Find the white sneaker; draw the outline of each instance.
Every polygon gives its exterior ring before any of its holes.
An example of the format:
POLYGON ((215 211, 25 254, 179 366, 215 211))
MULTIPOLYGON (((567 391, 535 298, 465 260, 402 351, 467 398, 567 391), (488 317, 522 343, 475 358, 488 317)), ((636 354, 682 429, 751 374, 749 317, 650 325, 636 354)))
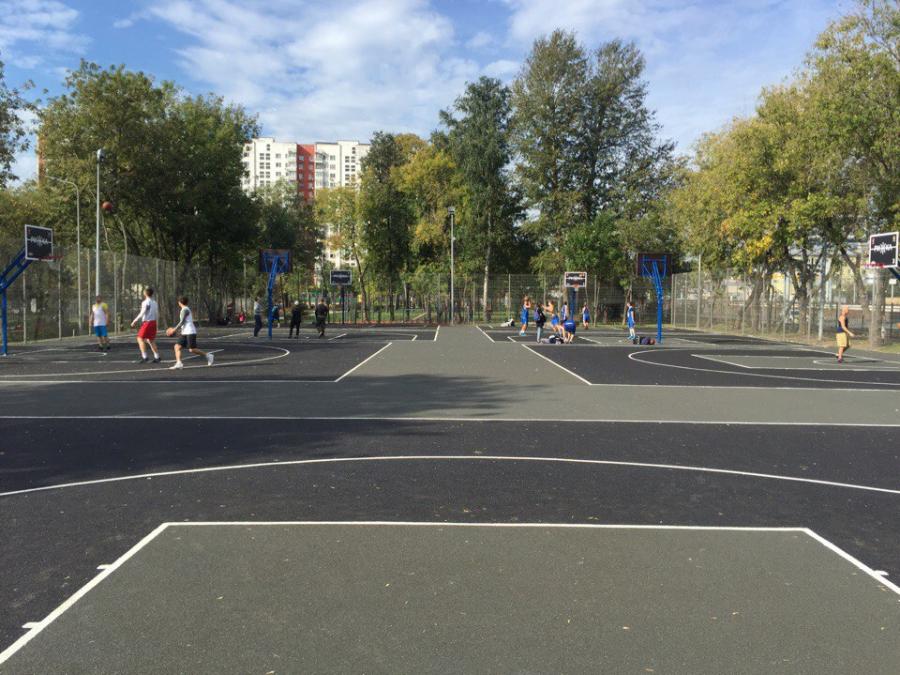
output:
POLYGON ((208 366, 212 366, 214 363, 214 354, 210 353, 208 353, 206 357, 207 363, 208 366))
POLYGON ((168 369, 176 370, 174 369, 183 369, 183 367, 184 367, 182 362, 178 361, 172 366, 168 369))

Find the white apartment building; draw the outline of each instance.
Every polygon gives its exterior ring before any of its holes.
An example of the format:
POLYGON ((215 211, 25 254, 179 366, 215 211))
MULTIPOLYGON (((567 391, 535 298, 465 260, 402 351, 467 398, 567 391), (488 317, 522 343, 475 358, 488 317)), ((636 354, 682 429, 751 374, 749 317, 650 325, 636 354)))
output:
POLYGON ((250 193, 264 186, 271 185, 280 180, 284 180, 296 184, 298 176, 297 154, 298 148, 296 143, 277 142, 273 137, 260 137, 252 140, 244 144, 242 161, 244 169, 244 174, 242 185, 244 191, 250 193))
POLYGON ((353 141, 342 140, 335 142, 319 142, 315 143, 316 157, 315 189, 350 186, 358 185, 361 168, 361 160, 369 153, 370 145, 353 141))
MULTIPOLYGON (((278 142, 272 137, 259 137, 244 144, 242 161, 244 169, 242 188, 248 194, 283 179, 294 185, 307 200, 313 199, 316 190, 338 187, 358 187, 361 170, 361 161, 369 153, 370 145, 356 141, 318 142, 314 145, 278 142)), ((342 256, 342 252, 329 246, 333 232, 329 225, 325 227, 324 254, 325 260, 338 268, 345 268, 353 262, 342 256)))

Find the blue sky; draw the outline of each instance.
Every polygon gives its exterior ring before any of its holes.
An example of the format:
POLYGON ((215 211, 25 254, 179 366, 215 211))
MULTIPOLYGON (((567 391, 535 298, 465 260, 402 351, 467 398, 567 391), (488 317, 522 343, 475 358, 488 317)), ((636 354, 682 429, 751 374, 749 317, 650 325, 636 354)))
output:
MULTIPOLYGON (((650 105, 656 110, 665 136, 677 141, 679 151, 687 152, 702 132, 718 128, 735 116, 751 114, 760 88, 786 79, 799 66, 818 33, 833 19, 853 8, 852 0, 268 0, 133 0, 0 0, 0 52, 11 86, 29 78, 52 95, 61 92, 66 69, 75 68, 82 57, 104 65, 119 64, 179 83, 192 94, 214 91, 258 114, 266 134, 293 141, 368 139, 373 130, 411 131, 425 135, 435 127, 438 110, 451 104, 467 82, 485 74, 511 81, 535 38, 558 27, 574 30, 589 48, 615 37, 635 41, 646 55, 650 105)), ((25 179, 35 170, 30 152, 17 162, 18 173, 25 179)))

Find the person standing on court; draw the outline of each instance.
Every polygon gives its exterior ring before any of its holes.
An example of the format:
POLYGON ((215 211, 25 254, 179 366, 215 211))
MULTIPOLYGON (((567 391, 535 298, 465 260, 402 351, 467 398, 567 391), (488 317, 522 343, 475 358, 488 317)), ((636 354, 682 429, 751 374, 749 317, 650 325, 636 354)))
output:
POLYGON ((153 299, 154 289, 148 286, 144 290, 144 299, 139 313, 131 323, 133 328, 138 322, 142 322, 137 335, 137 342, 141 355, 137 363, 144 364, 148 363, 147 347, 149 346, 153 354, 153 363, 160 363, 161 360, 155 343, 159 310, 157 302, 153 299))
POLYGON ((586 331, 589 327, 590 321, 590 314, 587 302, 585 303, 582 309, 582 326, 586 331))
POLYGON ((838 363, 843 363, 843 355, 846 350, 850 348, 850 337, 855 337, 855 334, 851 332, 848 326, 849 310, 849 306, 843 306, 839 314, 836 335, 836 340, 838 349, 837 358, 838 363))
POLYGON ((636 339, 635 326, 635 309, 633 304, 630 300, 626 302, 626 316, 625 318, 629 333, 629 339, 633 341, 636 339))
POLYGON ((520 336, 525 336, 529 321, 529 316, 531 309, 531 299, 527 294, 523 300, 523 305, 520 314, 520 319, 521 327, 519 333, 520 336))
POLYGON ((262 307, 259 296, 255 296, 253 307, 254 321, 254 337, 257 337, 263 326, 262 315, 262 307))
POLYGON ((188 299, 185 295, 178 299, 180 310, 179 321, 177 325, 166 330, 166 334, 171 337, 180 329, 181 335, 174 347, 176 362, 170 369, 183 369, 182 354, 183 349, 187 349, 191 353, 205 358, 208 366, 212 366, 214 362, 214 355, 198 349, 197 344, 197 327, 193 320, 192 313, 188 305, 188 299))
POLYGON ((299 300, 294 302, 291 311, 291 321, 289 331, 289 338, 293 336, 295 329, 296 331, 296 338, 299 339, 300 335, 300 329, 302 321, 302 306, 299 300))
POLYGON ((543 308, 540 302, 538 302, 535 307, 534 318, 536 329, 536 340, 539 344, 542 338, 543 330, 546 320, 543 308))
POLYGON ((108 305, 102 301, 102 297, 97 294, 95 303, 91 308, 89 316, 89 325, 93 334, 97 337, 98 343, 98 348, 101 352, 110 350, 110 341, 108 337, 108 305))
POLYGON ((329 309, 324 298, 320 298, 318 303, 315 308, 314 312, 315 316, 315 322, 316 328, 319 334, 319 338, 324 338, 326 325, 329 312, 329 309))

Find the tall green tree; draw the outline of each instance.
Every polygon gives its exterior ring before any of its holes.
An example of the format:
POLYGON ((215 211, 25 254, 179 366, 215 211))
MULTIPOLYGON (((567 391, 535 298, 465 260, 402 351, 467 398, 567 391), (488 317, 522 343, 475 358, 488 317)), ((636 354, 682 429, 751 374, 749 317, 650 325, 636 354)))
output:
POLYGON ((399 187, 396 171, 408 158, 403 146, 393 134, 378 131, 374 135, 368 155, 363 159, 360 201, 360 209, 363 223, 362 238, 366 250, 370 272, 385 285, 388 295, 390 318, 394 319, 396 293, 400 286, 402 273, 408 266, 410 255, 410 232, 414 217, 407 196, 399 187))
POLYGON ((66 93, 51 99, 40 115, 40 133, 48 172, 80 184, 87 209, 92 204, 96 151, 103 147, 107 158, 101 165, 101 200, 113 201, 131 252, 182 261, 186 266, 198 260, 218 269, 240 249, 254 244, 256 235, 253 202, 241 191, 241 150, 244 140, 258 134, 257 122, 241 108, 225 104, 222 99, 212 96, 187 97, 171 82, 158 83, 144 73, 128 71, 122 66, 105 69, 86 61, 66 79, 66 93))
POLYGON ((519 75, 512 85, 512 148, 516 156, 516 175, 528 206, 535 211, 535 217, 524 224, 542 251, 533 263, 536 271, 556 273, 562 270, 565 262, 561 251, 567 227, 576 221, 579 204, 578 179, 578 164, 575 143, 582 121, 584 90, 588 69, 587 56, 573 34, 558 30, 536 41, 519 75))
POLYGON ((489 276, 494 269, 494 262, 512 248, 515 237, 515 222, 520 213, 517 197, 511 188, 508 170, 511 158, 510 144, 511 92, 499 80, 483 77, 468 85, 462 96, 457 99, 452 111, 441 111, 441 120, 447 129, 448 148, 457 168, 463 188, 464 203, 460 213, 463 249, 467 255, 480 261, 480 270, 483 274, 482 305, 489 312, 488 300, 489 276))
POLYGON ((360 212, 359 193, 354 187, 336 187, 317 192, 315 206, 319 222, 330 228, 332 233, 329 242, 330 247, 339 249, 354 262, 357 273, 357 280, 362 298, 364 320, 369 321, 369 304, 367 283, 368 279, 368 262, 364 246, 360 212))

